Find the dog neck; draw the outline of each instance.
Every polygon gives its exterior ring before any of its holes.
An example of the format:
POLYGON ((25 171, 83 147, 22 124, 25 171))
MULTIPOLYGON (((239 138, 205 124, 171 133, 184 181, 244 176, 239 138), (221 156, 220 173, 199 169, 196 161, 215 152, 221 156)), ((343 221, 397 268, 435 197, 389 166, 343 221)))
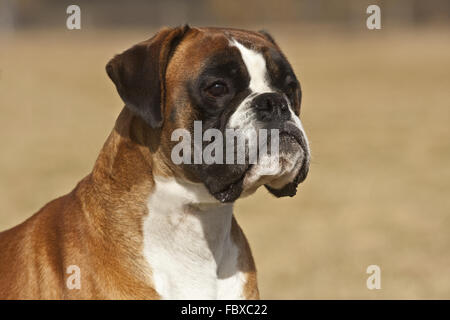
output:
POLYGON ((200 185, 180 182, 173 179, 156 178, 155 189, 148 201, 149 214, 144 223, 144 255, 152 269, 155 288, 163 298, 178 299, 195 298, 212 299, 230 297, 238 297, 241 292, 235 292, 242 286, 232 287, 233 282, 239 283, 240 274, 237 264, 238 250, 232 238, 232 204, 221 204, 216 201, 211 202, 212 198, 204 186, 200 185))
POLYGON ((144 232, 151 231, 151 237, 156 236, 160 237, 162 240, 171 238, 175 242, 180 241, 179 246, 186 246, 186 242, 192 241, 193 247, 189 248, 189 253, 194 255, 201 256, 206 255, 202 250, 210 251, 217 265, 220 265, 224 247, 230 239, 233 208, 233 204, 222 204, 213 198, 203 185, 185 182, 181 182, 174 179, 155 177, 155 187, 148 201, 148 207, 149 215, 145 222, 149 229, 145 228, 144 232), (160 230, 165 228, 166 234, 160 230), (200 244, 207 244, 201 248, 200 244), (200 250, 197 253, 196 248, 200 250))
POLYGON ((109 231, 114 230, 113 234, 128 234, 127 239, 138 239, 128 250, 132 251, 132 256, 140 256, 144 262, 143 272, 151 276, 154 287, 161 297, 174 299, 189 298, 235 298, 241 296, 244 279, 238 268, 239 250, 234 241, 233 232, 236 227, 233 218, 233 204, 221 204, 207 190, 203 184, 190 182, 170 175, 170 170, 160 161, 155 161, 155 154, 151 151, 158 148, 149 144, 152 138, 145 135, 138 127, 143 124, 125 109, 118 118, 115 128, 105 144, 93 170, 92 176, 94 192, 100 199, 96 199, 96 205, 103 203, 103 210, 97 210, 101 216, 93 220, 102 221, 101 225, 108 225, 109 231))

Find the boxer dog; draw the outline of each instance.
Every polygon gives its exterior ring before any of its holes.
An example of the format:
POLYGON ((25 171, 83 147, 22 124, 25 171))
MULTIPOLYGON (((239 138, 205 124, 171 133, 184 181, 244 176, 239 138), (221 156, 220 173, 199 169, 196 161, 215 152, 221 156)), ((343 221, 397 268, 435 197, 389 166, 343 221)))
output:
POLYGON ((299 83, 289 63, 271 36, 266 33, 222 28, 195 28, 185 26, 163 29, 150 39, 137 44, 112 59, 105 68, 125 105, 99 155, 92 172, 78 183, 73 191, 49 203, 23 223, 0 234, 0 298, 17 299, 259 299, 254 261, 248 243, 233 214, 233 202, 240 197, 250 194, 263 184, 275 197, 295 196, 297 186, 307 175, 310 156, 308 143, 299 118, 301 95, 299 83), (275 128, 279 130, 279 159, 277 163, 263 158, 255 164, 186 163, 175 165, 172 160, 172 149, 179 142, 172 139, 173 131, 180 128, 193 132, 193 121, 202 121, 203 131, 210 129, 223 130, 245 128, 275 128), (270 175, 265 174, 268 166, 272 170, 270 175))

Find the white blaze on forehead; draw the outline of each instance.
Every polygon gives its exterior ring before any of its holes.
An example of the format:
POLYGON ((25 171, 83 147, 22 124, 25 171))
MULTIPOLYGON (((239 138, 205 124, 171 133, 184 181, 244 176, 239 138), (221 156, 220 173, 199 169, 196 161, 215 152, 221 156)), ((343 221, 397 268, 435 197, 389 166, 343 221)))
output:
POLYGON ((249 89, 253 92, 261 93, 266 92, 273 92, 268 83, 268 76, 265 59, 261 53, 251 49, 247 48, 234 39, 229 43, 233 46, 237 47, 241 54, 243 60, 248 72, 250 78, 249 89))

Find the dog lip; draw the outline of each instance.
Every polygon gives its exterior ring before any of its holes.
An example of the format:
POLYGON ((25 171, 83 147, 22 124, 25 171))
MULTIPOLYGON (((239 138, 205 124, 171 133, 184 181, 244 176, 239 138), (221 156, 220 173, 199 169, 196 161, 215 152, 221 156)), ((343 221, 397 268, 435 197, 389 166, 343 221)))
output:
POLYGON ((300 146, 306 151, 306 146, 301 132, 293 122, 289 121, 283 123, 283 124, 279 130, 279 135, 287 135, 293 137, 300 146))
POLYGON ((223 189, 219 191, 213 192, 212 191, 213 196, 221 202, 224 203, 228 202, 232 202, 236 200, 239 196, 242 191, 242 189, 237 196, 233 195, 233 191, 234 187, 242 183, 245 178, 247 174, 253 166, 252 164, 249 164, 245 170, 243 171, 242 175, 233 182, 229 184, 223 189))
POLYGON ((280 137, 284 136, 291 137, 301 146, 301 138, 300 138, 297 136, 289 132, 285 131, 280 131, 279 136, 280 137))
POLYGON ((309 151, 304 137, 302 133, 298 127, 291 121, 286 121, 280 129, 280 135, 287 135, 294 138, 299 145, 303 149, 304 155, 300 169, 300 170, 294 182, 295 184, 299 184, 303 182, 306 178, 309 170, 309 151))

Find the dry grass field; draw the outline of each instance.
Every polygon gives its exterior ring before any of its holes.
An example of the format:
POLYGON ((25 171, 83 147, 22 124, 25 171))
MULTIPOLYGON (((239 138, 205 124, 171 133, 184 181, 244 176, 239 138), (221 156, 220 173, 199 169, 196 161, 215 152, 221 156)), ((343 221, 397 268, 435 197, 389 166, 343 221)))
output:
MULTIPOLYGON (((237 201, 235 213, 252 246, 258 268, 261 296, 268 299, 336 299, 450 298, 450 30, 348 33, 335 31, 297 32, 272 32, 297 72, 304 91, 302 118, 311 142, 313 161, 309 176, 296 197, 277 200, 261 189, 252 197, 237 201), (368 290, 366 268, 372 264, 380 265, 382 274, 381 290, 368 290)), ((103 68, 110 57, 153 33, 148 30, 125 31, 65 32, 25 32, 0 40, 0 231, 23 221, 48 201, 71 190, 80 179, 89 172, 123 105, 103 68)))

